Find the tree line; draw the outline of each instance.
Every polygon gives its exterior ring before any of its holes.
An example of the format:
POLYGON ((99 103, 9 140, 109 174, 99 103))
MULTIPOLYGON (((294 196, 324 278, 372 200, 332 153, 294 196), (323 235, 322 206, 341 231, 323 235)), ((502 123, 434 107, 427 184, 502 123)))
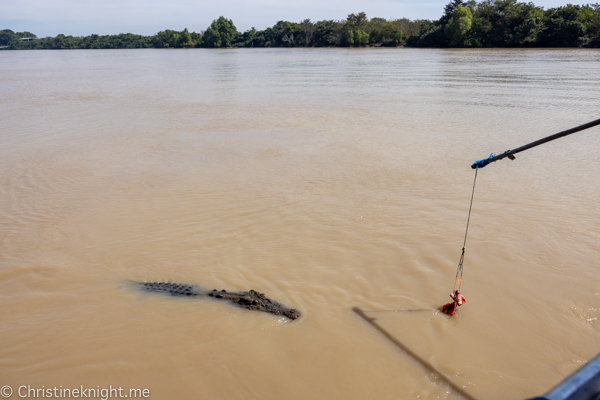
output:
POLYGON ((444 8, 444 13, 439 20, 422 20, 370 18, 363 12, 348 15, 345 20, 326 20, 313 22, 309 19, 299 22, 279 21, 272 27, 260 31, 253 28, 242 33, 237 30, 233 21, 222 16, 212 22, 206 30, 199 32, 164 30, 152 36, 135 35, 130 33, 115 35, 91 35, 82 37, 59 35, 55 37, 38 38, 30 32, 14 32, 8 29, 0 31, 0 47, 14 49, 113 49, 136 48, 192 48, 196 47, 215 48, 250 47, 393 47, 397 46, 432 47, 600 47, 600 4, 576 5, 571 4, 546 10, 531 3, 525 3, 514 0, 492 0, 474 1, 453 0, 444 8))

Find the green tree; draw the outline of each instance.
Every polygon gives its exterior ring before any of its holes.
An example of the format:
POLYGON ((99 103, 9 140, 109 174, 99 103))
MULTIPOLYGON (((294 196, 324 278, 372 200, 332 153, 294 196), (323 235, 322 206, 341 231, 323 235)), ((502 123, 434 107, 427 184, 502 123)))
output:
POLYGON ((454 11, 448 23, 444 28, 444 32, 450 41, 450 44, 454 46, 461 46, 466 44, 467 35, 471 28, 473 20, 473 16, 470 8, 467 8, 459 5, 454 11))
POLYGON ((536 42, 539 34, 543 27, 544 21, 544 14, 543 9, 535 6, 531 3, 528 4, 520 3, 513 7, 515 16, 514 17, 511 32, 508 36, 508 45, 514 45, 519 46, 532 44, 536 42))
POLYGON ((303 46, 311 46, 314 42, 314 35, 317 29, 310 19, 306 19, 299 24, 299 32, 298 36, 299 38, 298 42, 303 46))
POLYGON ((287 21, 278 21, 271 29, 270 34, 271 32, 270 38, 271 44, 274 46, 294 47, 298 45, 300 41, 299 39, 301 35, 300 24, 287 21))
POLYGON ((487 35, 491 28, 491 23, 484 18, 474 18, 468 37, 466 41, 466 45, 470 47, 484 47, 486 43, 487 35))
POLYGON ((209 27, 204 33, 202 37, 202 47, 214 48, 218 48, 223 46, 221 38, 219 32, 215 29, 209 27))
POLYGON ((179 33, 175 31, 167 29, 168 30, 158 32, 152 40, 152 46, 158 48, 173 48, 177 47, 177 43, 179 39, 179 33))
POLYGON ((341 35, 339 33, 340 27, 344 23, 339 23, 332 20, 326 20, 315 23, 316 30, 314 34, 314 42, 315 46, 321 47, 330 46, 336 46, 340 44, 341 35))
POLYGON ((183 48, 190 48, 195 47, 195 43, 192 39, 191 35, 187 28, 185 28, 178 36, 176 44, 176 47, 183 48))
POLYGON ((406 43, 408 46, 421 47, 443 47, 447 42, 443 27, 438 21, 420 20, 418 31, 414 32, 407 40, 406 43))
POLYGON ((249 30, 248 30, 242 34, 242 39, 244 47, 257 47, 264 46, 265 41, 264 36, 264 32, 259 32, 253 27, 249 30))
POLYGON ((343 46, 360 46, 369 44, 369 39, 370 35, 367 33, 359 29, 349 29, 344 33, 342 43, 343 46))
POLYGON ((348 25, 357 28, 362 27, 363 23, 364 23, 368 20, 365 12, 361 12, 357 14, 352 13, 348 15, 347 19, 346 21, 348 25))
MULTIPOLYGON (((400 44, 404 43, 404 35, 401 27, 403 22, 399 20, 392 21, 386 21, 382 29, 381 34, 381 41, 382 45, 387 46, 396 46, 400 44)), ((371 44, 374 41, 370 39, 371 44)), ((373 36, 371 33, 371 37, 373 36)))
POLYGON ((368 21, 366 13, 361 12, 357 14, 349 14, 344 24, 341 45, 344 46, 358 46, 366 44, 369 42, 369 34, 363 31, 368 27, 368 21))
POLYGON ((9 46, 15 42, 17 41, 16 36, 12 30, 6 29, 1 31, 0 32, 0 46, 9 46))
POLYGON ((354 31, 350 30, 346 31, 343 38, 343 42, 345 46, 353 46, 355 42, 354 39, 354 31))
POLYGON ((376 18, 371 19, 365 27, 365 31, 369 34, 369 43, 377 46, 381 45, 386 46, 395 46, 401 43, 403 39, 403 36, 401 26, 402 22, 398 20, 388 21, 382 18, 376 18))
POLYGON ((585 35, 594 24, 595 14, 593 6, 581 6, 568 4, 568 5, 547 11, 547 20, 543 30, 539 33, 539 43, 548 46, 562 46, 566 47, 581 46, 588 43, 591 38, 585 35))
POLYGON ((454 12, 458 7, 466 5, 465 4, 465 2, 461 0, 452 0, 451 2, 447 4, 444 8, 444 14, 440 19, 440 21, 439 21, 441 25, 447 25, 452 17, 454 12))
POLYGON ((367 45, 369 42, 370 35, 367 33, 360 30, 356 30, 358 31, 355 31, 355 45, 367 45))
POLYGON ((202 46, 211 48, 226 47, 231 47, 235 41, 240 35, 232 21, 221 16, 218 19, 213 21, 208 29, 204 33, 202 41, 202 46))
POLYGON ((600 47, 600 4, 597 3, 592 6, 593 16, 588 27, 587 35, 589 36, 590 40, 589 47, 600 47))

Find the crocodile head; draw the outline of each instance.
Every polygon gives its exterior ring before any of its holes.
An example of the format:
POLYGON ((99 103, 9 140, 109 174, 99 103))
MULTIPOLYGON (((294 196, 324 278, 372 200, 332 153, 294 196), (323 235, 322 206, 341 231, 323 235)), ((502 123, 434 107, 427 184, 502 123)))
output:
POLYGON ((295 309, 286 309, 283 313, 284 315, 293 320, 298 318, 301 314, 299 310, 295 309))

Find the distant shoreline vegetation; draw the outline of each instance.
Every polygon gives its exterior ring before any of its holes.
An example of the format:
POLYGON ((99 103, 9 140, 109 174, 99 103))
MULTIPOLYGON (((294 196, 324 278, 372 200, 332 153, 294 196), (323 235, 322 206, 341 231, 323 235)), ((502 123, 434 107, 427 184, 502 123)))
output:
POLYGON ((444 48, 537 47, 589 47, 600 48, 600 4, 570 5, 545 10, 530 3, 523 3, 516 0, 498 0, 470 1, 454 0, 445 6, 444 13, 439 20, 422 20, 370 18, 363 12, 349 15, 344 21, 327 20, 314 22, 308 19, 298 22, 279 21, 272 27, 260 31, 253 28, 242 33, 238 31, 232 21, 221 16, 204 31, 197 32, 164 30, 150 37, 128 33, 116 35, 92 35, 81 37, 58 35, 54 37, 39 38, 31 32, 14 32, 8 29, 0 31, 0 49, 116 49, 139 48, 193 48, 280 47, 395 47, 399 46, 444 48))

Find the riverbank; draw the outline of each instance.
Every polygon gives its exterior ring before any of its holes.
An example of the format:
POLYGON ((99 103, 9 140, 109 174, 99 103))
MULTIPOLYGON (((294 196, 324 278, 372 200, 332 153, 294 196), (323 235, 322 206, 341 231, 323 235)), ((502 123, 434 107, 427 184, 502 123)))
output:
POLYGON ((313 22, 309 19, 299 22, 279 21, 272 27, 260 31, 253 28, 242 33, 238 31, 233 21, 222 16, 213 21, 211 25, 199 33, 185 29, 181 31, 165 30, 151 36, 145 36, 126 33, 111 35, 67 36, 62 34, 53 37, 39 38, 31 32, 14 32, 8 29, 0 31, 0 46, 8 46, 13 49, 82 49, 161 48, 190 48, 199 47, 214 48, 247 47, 326 47, 396 46, 403 45, 414 47, 455 48, 587 47, 600 48, 600 4, 576 5, 567 5, 546 10, 531 3, 507 2, 484 2, 453 0, 444 8, 444 13, 439 20, 368 18, 364 12, 349 14, 345 20, 328 20, 313 22))

